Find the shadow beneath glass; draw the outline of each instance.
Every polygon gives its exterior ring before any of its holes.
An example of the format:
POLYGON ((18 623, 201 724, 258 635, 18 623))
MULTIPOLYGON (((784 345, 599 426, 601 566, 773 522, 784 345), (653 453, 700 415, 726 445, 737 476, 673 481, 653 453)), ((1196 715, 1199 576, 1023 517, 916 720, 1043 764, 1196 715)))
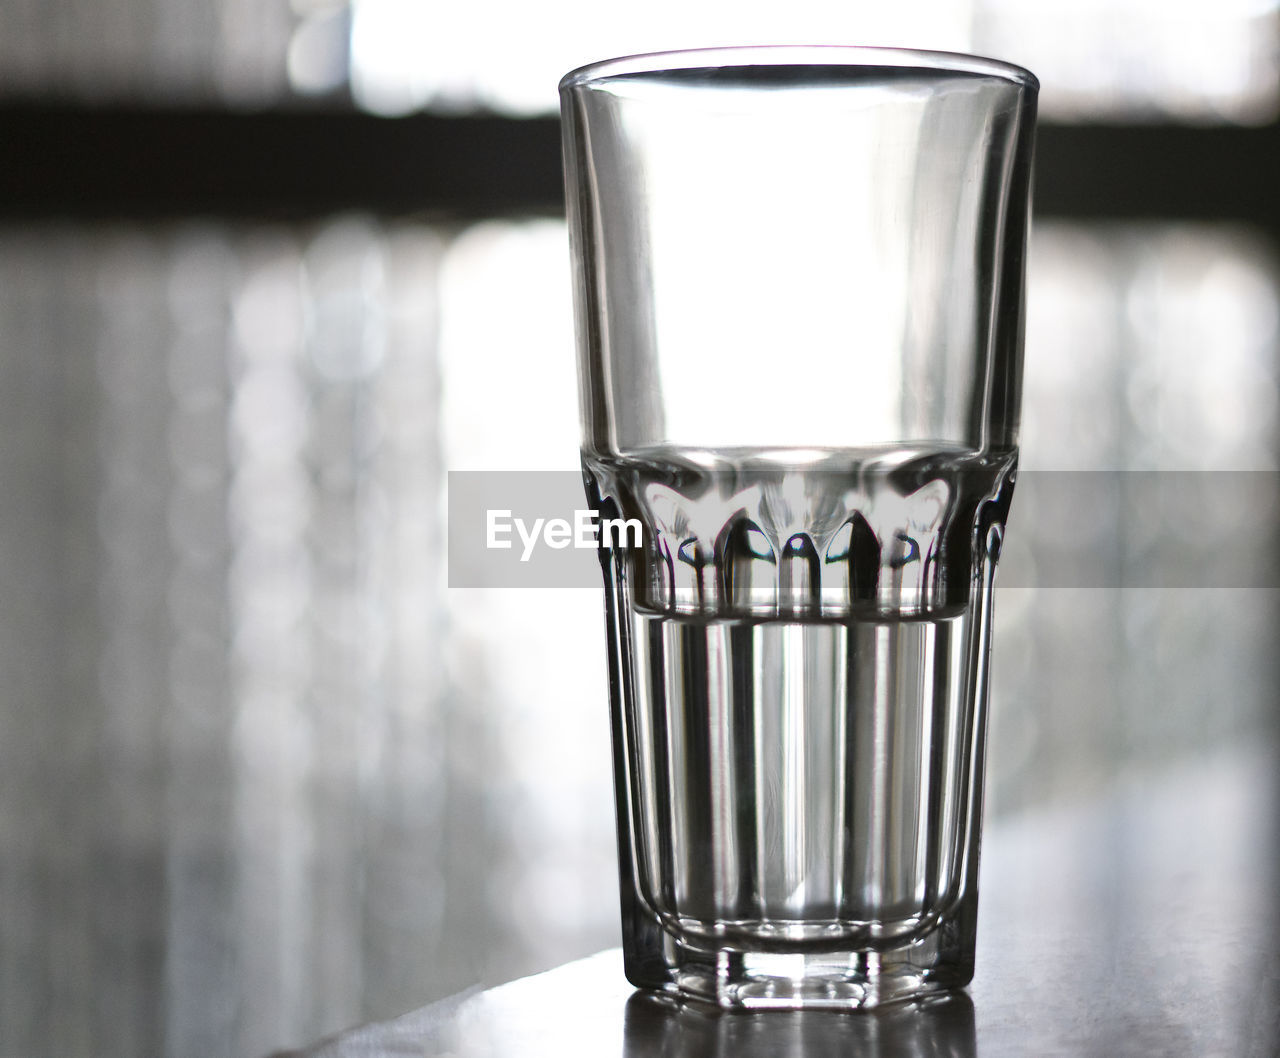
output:
POLYGON ((846 1013, 823 1011, 720 1012, 710 1008, 678 1003, 665 997, 638 992, 628 1000, 625 1011, 623 1057, 632 1058, 814 1058, 846 1053, 863 1058, 970 1058, 977 1056, 973 1002, 966 993, 953 993, 872 1013, 846 1013))

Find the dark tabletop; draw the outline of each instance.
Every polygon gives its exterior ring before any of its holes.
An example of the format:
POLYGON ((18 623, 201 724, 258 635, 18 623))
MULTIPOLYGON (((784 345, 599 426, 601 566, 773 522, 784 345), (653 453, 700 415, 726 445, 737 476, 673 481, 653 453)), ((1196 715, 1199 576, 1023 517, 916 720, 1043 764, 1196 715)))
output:
POLYGON ((1146 775, 1127 774, 1072 806, 1024 811, 989 827, 984 848, 977 973, 968 991, 874 1014, 777 1013, 719 1015, 672 1005, 632 991, 622 975, 620 951, 610 951, 490 990, 468 992, 384 1023, 353 1030, 297 1053, 308 1058, 378 1058, 426 1056, 740 1058, 801 1058, 826 1055, 1015 1058, 1042 1056, 1272 1058, 1280 1053, 1280 869, 1276 755, 1261 741, 1251 749, 1220 753, 1146 775))

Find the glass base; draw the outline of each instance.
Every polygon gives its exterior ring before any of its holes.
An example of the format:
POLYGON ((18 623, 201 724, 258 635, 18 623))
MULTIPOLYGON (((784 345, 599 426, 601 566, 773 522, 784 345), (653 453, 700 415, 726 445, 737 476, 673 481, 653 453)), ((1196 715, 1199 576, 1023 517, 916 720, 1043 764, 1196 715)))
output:
POLYGON ((705 941, 670 935, 649 921, 623 939, 627 979, 637 987, 724 1009, 867 1010, 965 987, 972 980, 974 964, 975 901, 967 901, 925 933, 877 945, 875 949, 804 951, 786 953, 749 951, 708 947, 705 941))

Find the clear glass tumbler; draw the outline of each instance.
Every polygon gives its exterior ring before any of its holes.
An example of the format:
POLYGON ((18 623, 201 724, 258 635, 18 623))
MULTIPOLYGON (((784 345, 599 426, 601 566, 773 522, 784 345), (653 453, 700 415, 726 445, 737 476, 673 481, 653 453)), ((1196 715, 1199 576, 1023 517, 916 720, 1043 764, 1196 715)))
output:
POLYGON ((992 588, 1017 462, 1025 250, 1037 80, 1025 70, 979 57, 895 50, 771 47, 670 53, 611 60, 572 72, 561 83, 568 213, 574 273, 584 468, 589 501, 602 519, 638 519, 644 539, 602 531, 600 554, 606 589, 625 964, 634 985, 733 1007, 867 1007, 968 983, 973 971, 992 588))

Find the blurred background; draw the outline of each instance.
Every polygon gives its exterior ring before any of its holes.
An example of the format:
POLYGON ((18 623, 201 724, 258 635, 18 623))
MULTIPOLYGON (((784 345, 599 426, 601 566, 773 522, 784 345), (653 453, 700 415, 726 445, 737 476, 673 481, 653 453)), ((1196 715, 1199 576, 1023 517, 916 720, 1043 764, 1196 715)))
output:
POLYGON ((450 591, 444 577, 443 497, 448 469, 574 469, 578 444, 566 239, 560 215, 555 83, 568 68, 604 56, 668 47, 767 42, 900 44, 984 53, 1030 66, 1044 83, 1028 320, 1024 466, 1043 471, 1117 471, 1088 538, 1063 540, 1051 504, 1015 506, 1008 560, 1024 572, 998 597, 989 818, 1087 796, 1119 775, 1258 740, 1275 712, 1276 589, 1196 583, 1195 561, 1225 547, 1263 559, 1276 546, 1280 507, 1190 510, 1178 490, 1138 499, 1125 486, 1129 471, 1254 471, 1270 493, 1278 454, 1280 17, 1275 0, 929 0, 911 5, 648 3, 641 14, 582 1, 457 5, 418 0, 0 0, 0 1005, 0 1056, 249 1056, 411 1009, 476 983, 497 983, 618 943, 601 595, 597 591, 450 591), (1123 574, 1109 587, 1036 586, 1037 554, 1072 547, 1123 574), (1166 587, 1147 567, 1172 539, 1194 589, 1166 587))

